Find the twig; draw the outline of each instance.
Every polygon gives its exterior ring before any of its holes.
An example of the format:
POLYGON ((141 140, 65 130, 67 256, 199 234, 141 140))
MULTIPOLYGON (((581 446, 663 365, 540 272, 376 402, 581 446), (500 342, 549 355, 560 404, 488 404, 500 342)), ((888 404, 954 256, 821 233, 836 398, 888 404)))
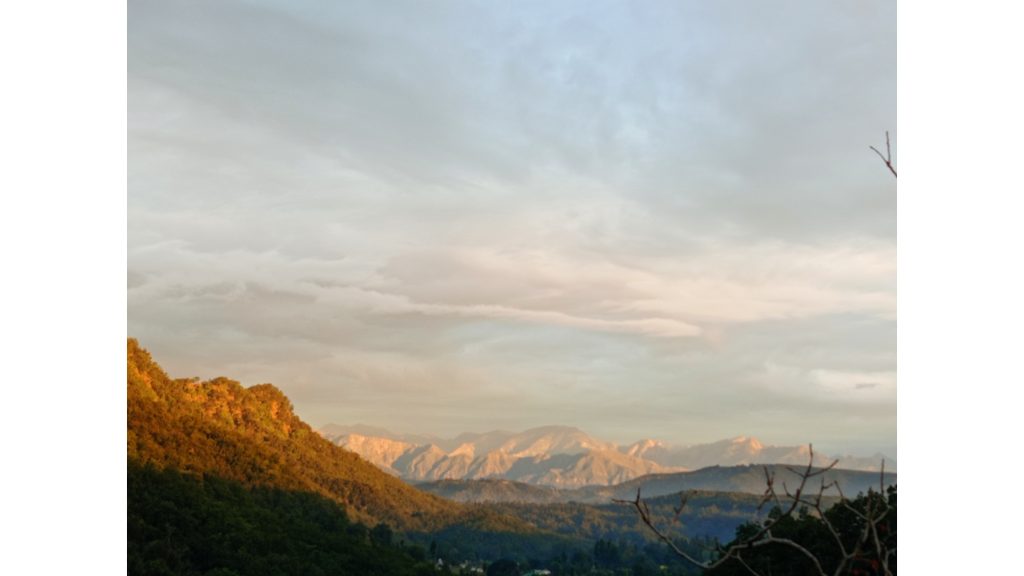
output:
POLYGON ((892 162, 890 140, 888 131, 886 131, 886 143, 887 153, 883 156, 881 152, 873 146, 868 147, 877 154, 883 161, 895 178, 897 176, 897 172, 892 162))
MULTIPOLYGON (((786 466, 785 468, 798 477, 799 481, 793 492, 783 481, 783 490, 790 504, 784 508, 775 488, 775 472, 764 466, 766 489, 757 508, 758 514, 767 502, 774 502, 782 514, 771 515, 760 524, 760 528, 752 535, 734 542, 726 547, 717 544, 717 559, 701 562, 682 550, 669 535, 656 525, 646 502, 642 499, 640 487, 634 500, 612 500, 617 503, 628 504, 635 508, 642 522, 679 557, 704 570, 714 569, 732 560, 739 562, 749 573, 760 576, 756 570, 741 556, 741 552, 769 545, 787 546, 810 560, 818 576, 829 576, 816 555, 795 540, 774 535, 771 530, 783 519, 791 516, 799 505, 812 507, 834 540, 839 551, 839 561, 833 574, 840 576, 853 561, 861 558, 866 546, 872 547, 886 576, 893 575, 888 563, 896 550, 887 547, 878 533, 878 526, 891 510, 885 495, 884 460, 881 467, 880 482, 881 493, 876 496, 869 489, 863 513, 849 503, 837 481, 826 482, 824 475, 838 464, 838 459, 823 468, 815 469, 813 447, 809 446, 809 461, 807 467, 801 470, 786 466), (839 532, 830 520, 822 504, 825 491, 834 487, 839 492, 841 504, 863 522, 864 526, 856 540, 852 551, 848 549, 839 532), (812 496, 805 496, 808 480, 817 476, 822 477, 817 493, 812 496)), ((677 523, 688 500, 687 495, 680 493, 680 507, 673 507, 673 523, 677 523)))

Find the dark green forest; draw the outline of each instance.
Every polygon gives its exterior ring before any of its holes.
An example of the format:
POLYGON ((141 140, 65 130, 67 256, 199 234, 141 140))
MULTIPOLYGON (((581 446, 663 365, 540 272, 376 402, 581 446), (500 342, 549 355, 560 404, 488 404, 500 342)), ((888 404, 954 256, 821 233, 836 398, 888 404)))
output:
MULTIPOLYGON (((577 503, 533 504, 502 503, 488 505, 495 510, 523 520, 531 525, 551 532, 593 540, 604 539, 622 539, 639 544, 652 541, 651 534, 631 507, 612 503, 597 505, 577 503)), ((760 498, 749 494, 710 492, 693 492, 688 495, 688 505, 669 527, 674 537, 685 539, 717 539, 721 541, 731 540, 738 526, 756 515, 760 498)), ((681 500, 677 494, 647 499, 647 503, 656 517, 674 518, 674 508, 681 500)))
POLYGON ((390 528, 383 524, 371 527, 350 521, 340 504, 312 493, 264 487, 248 488, 237 482, 210 475, 184 474, 174 470, 128 462, 128 568, 131 575, 215 575, 220 576, 304 574, 312 576, 334 574, 400 575, 435 574, 435 570, 426 560, 426 550, 420 546, 396 545, 390 528))

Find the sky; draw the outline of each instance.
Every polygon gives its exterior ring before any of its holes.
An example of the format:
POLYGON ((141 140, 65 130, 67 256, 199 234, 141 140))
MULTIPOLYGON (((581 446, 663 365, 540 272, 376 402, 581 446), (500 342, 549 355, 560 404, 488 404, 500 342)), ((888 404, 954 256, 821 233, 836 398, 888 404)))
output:
POLYGON ((250 385, 271 381, 290 397, 298 414, 312 425, 365 423, 400 431, 444 435, 555 424, 576 426, 597 437, 622 443, 653 437, 684 445, 749 434, 771 444, 805 444, 836 453, 896 455, 896 181, 868 146, 883 146, 887 129, 896 141, 896 13, 891 1, 795 2, 194 2, 133 0, 128 9, 128 330, 172 376, 229 377, 250 385))

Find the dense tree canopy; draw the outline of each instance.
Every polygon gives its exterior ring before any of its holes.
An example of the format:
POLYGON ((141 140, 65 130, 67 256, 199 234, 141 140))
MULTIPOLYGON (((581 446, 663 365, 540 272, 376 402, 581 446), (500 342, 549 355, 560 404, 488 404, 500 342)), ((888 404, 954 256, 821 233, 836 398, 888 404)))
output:
POLYGON ((184 474, 172 469, 159 470, 152 466, 130 462, 128 468, 128 570, 132 575, 210 575, 225 576, 361 574, 398 575, 432 574, 435 570, 427 563, 416 559, 405 549, 381 542, 371 542, 364 526, 350 522, 341 506, 335 502, 312 493, 247 487, 238 482, 209 475, 184 474))

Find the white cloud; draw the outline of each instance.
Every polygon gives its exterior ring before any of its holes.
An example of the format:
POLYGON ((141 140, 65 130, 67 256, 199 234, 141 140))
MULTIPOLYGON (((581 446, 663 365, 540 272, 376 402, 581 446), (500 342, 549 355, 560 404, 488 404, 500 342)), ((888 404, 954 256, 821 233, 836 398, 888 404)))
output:
POLYGON ((866 149, 895 124, 894 12, 890 2, 860 3, 855 7, 796 1, 742 10, 701 3, 541 3, 491 11, 475 5, 247 3, 199 3, 184 11, 175 3, 139 1, 129 10, 129 331, 190 374, 200 369, 293 385, 309 410, 347 386, 388 382, 362 414, 386 414, 411 391, 458 381, 450 403, 469 412, 483 387, 506 399, 526 388, 523 412, 542 403, 582 414, 563 390, 587 388, 595 424, 637 430, 636 413, 658 414, 659 426, 758 434, 742 427, 754 401, 781 431, 798 410, 821 410, 822 434, 850 435, 850 428, 831 430, 828 417, 867 407, 894 423, 895 243, 893 183, 866 149), (610 423, 626 388, 638 391, 631 422, 610 423), (674 421, 666 397, 687 405, 688 425, 674 421))

